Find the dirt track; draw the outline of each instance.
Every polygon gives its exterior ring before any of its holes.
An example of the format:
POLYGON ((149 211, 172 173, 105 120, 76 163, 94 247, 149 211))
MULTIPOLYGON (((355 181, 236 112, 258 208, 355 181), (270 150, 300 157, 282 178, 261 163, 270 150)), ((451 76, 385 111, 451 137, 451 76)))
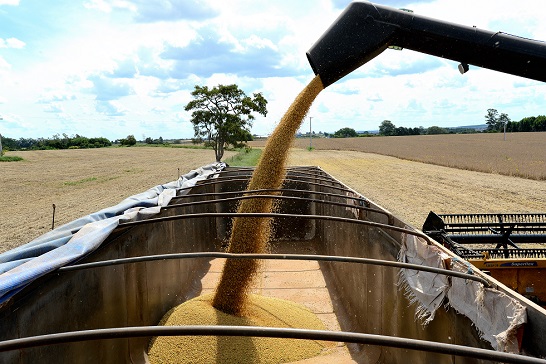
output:
MULTIPOLYGON (((2 208, 0 212, 0 252, 28 242, 51 229, 52 203, 57 205, 56 227, 82 216, 116 204, 127 197, 144 191, 156 185, 174 180, 177 176, 177 167, 182 175, 195 168, 212 162, 215 156, 211 150, 199 150, 164 148, 109 148, 90 150, 36 151, 9 153, 26 159, 22 162, 0 163, 0 195, 2 199, 2 208)), ((430 210, 441 213, 484 212, 546 212, 546 182, 462 170, 408 161, 380 155, 349 151, 312 151, 293 149, 288 162, 293 165, 317 165, 343 182, 400 217, 409 224, 419 228, 430 210)))
POLYGON ((317 165, 349 186, 393 213, 409 224, 420 229, 426 217, 431 210, 437 213, 489 213, 546 212, 546 182, 457 169, 409 161, 381 155, 349 151, 331 151, 315 150, 311 152, 303 149, 292 149, 289 161, 290 165, 317 165))

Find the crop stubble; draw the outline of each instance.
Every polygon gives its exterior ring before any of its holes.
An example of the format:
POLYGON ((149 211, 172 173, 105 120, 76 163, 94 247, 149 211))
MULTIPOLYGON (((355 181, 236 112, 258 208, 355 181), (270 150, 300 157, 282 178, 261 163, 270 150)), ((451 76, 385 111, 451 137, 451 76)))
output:
MULTIPOLYGON (((174 180, 179 167, 182 174, 202 165, 213 162, 211 150, 155 148, 107 148, 103 149, 47 151, 8 152, 8 155, 19 155, 26 159, 22 162, 0 163, 0 193, 2 205, 0 212, 0 253, 26 243, 49 230, 51 226, 52 203, 57 204, 56 227, 85 215, 116 204, 128 196, 142 192, 158 184, 174 180), (71 186, 64 183, 84 180, 96 176, 96 181, 75 183, 71 186)), ((311 152, 295 148, 290 151, 289 165, 317 165, 359 192, 388 209, 413 226, 420 228, 429 210, 440 213, 519 212, 546 212, 546 182, 439 166, 380 155, 347 150, 315 150, 311 152)), ((233 152, 227 152, 226 158, 230 157, 233 152)), ((313 140, 314 146, 319 140, 313 140)))
MULTIPOLYGON (((467 170, 540 180, 546 180, 546 133, 542 132, 532 133, 508 133, 505 141, 502 133, 494 133, 460 134, 376 137, 344 138, 316 138, 311 142, 316 150, 347 150, 386 155, 409 160, 467 170)), ((309 138, 297 138, 294 145, 297 148, 306 148, 309 144, 309 138)), ((250 144, 256 147, 263 146, 265 141, 255 141, 250 144)))
MULTIPOLYGON (((157 185, 176 180, 179 167, 181 175, 191 170, 213 162, 214 158, 212 150, 200 150, 196 149, 139 147, 137 148, 110 148, 75 150, 63 150, 8 152, 8 155, 18 155, 26 159, 20 162, 0 163, 0 193, 2 205, 0 209, 0 253, 26 243, 50 230, 52 221, 52 204, 56 204, 55 226, 59 226, 86 215, 117 204, 129 196, 143 192, 157 185)), ((225 157, 230 158, 235 152, 227 151, 225 157)))
POLYGON ((438 213, 507 213, 546 212, 546 181, 540 181, 452 168, 410 161, 377 154, 348 151, 316 150, 311 152, 294 148, 290 152, 289 165, 318 165, 330 174, 373 201, 384 207, 410 225, 420 229, 430 210, 438 213))

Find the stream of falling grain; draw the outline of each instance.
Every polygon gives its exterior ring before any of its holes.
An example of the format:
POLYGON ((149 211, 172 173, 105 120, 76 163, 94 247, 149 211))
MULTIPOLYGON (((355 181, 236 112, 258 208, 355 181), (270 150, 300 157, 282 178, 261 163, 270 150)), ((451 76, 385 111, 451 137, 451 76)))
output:
MULTIPOLYGON (((288 153, 296 132, 300 126, 315 98, 324 87, 318 74, 302 91, 293 102, 268 140, 258 164, 248 185, 248 190, 261 189, 277 189, 281 187, 285 174, 285 166, 288 153)), ((213 306, 220 311, 239 316, 244 314, 246 300, 253 278, 256 274, 259 266, 259 260, 238 260, 232 259, 226 261, 213 301, 213 306)), ((271 218, 235 218, 228 247, 228 253, 265 253, 271 232, 271 218)), ((242 201, 238 209, 238 213, 264 213, 271 212, 273 207, 273 199, 249 199, 242 201)))

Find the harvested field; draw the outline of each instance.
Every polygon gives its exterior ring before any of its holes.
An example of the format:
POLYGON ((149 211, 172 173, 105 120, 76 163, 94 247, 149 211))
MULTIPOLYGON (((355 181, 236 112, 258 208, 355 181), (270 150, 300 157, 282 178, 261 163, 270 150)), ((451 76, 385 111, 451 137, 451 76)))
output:
MULTIPOLYGON (((495 133, 432 135, 354 138, 321 138, 313 139, 312 146, 317 150, 346 150, 381 154, 409 160, 474 171, 520 177, 539 180, 546 180, 546 133, 541 132, 533 133, 509 133, 504 141, 503 134, 495 133)), ((299 137, 295 142, 294 147, 303 149, 309 146, 309 139, 299 137)), ((255 141, 250 144, 257 147, 264 145, 265 141, 255 141)))
MULTIPOLYGON (((183 174, 199 166, 214 162, 214 153, 210 150, 172 148, 110 148, 83 150, 10 152, 7 155, 19 155, 26 159, 22 162, 0 163, 0 192, 3 204, 0 214, 0 251, 4 251, 25 243, 48 231, 51 227, 52 203, 57 204, 56 225, 60 225, 85 215, 116 204, 125 198, 176 178, 178 167, 183 174)), ((359 152, 291 149, 289 161, 290 165, 318 165, 343 182, 402 218, 406 222, 420 228, 429 210, 440 213, 517 212, 546 212, 546 182, 443 167, 385 156, 359 152)), ((234 152, 226 152, 226 160, 234 152)))
MULTIPOLYGON (((5 163, 0 163, 0 196, 2 196, 2 207, 0 211, 0 253, 26 243, 50 230, 52 221, 52 204, 56 205, 55 225, 59 226, 75 219, 108 207, 115 205, 127 197, 144 191, 159 184, 166 183, 177 179, 178 167, 182 175, 205 164, 214 162, 214 152, 210 150, 174 148, 137 147, 139 148, 111 148, 76 150, 63 150, 10 152, 6 155, 17 155, 23 157, 25 161, 5 163)), ((237 153, 226 151, 225 157, 228 158, 237 153)))
POLYGON ((292 149, 289 161, 289 165, 317 165, 344 183, 388 210, 410 225, 420 229, 429 211, 440 213, 497 213, 546 212, 546 181, 540 181, 500 175, 470 171, 416 162, 381 155, 351 151, 337 151, 292 149))

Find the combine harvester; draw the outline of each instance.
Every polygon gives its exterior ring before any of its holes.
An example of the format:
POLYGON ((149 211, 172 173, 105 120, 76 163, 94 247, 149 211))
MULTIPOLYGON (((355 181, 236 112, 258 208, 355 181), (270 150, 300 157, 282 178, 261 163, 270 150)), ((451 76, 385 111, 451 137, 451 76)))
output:
POLYGON ((430 212, 422 228, 424 232, 459 256, 469 261, 474 266, 485 272, 522 295, 544 307, 546 303, 546 272, 542 275, 546 267, 546 213, 496 214, 444 214, 440 215, 430 212))
MULTIPOLYGON (((315 362, 406 363, 546 363, 546 310, 474 267, 447 248, 316 167, 287 168, 285 181, 281 190, 245 191, 252 169, 236 169, 217 163, 191 172, 170 184, 156 187, 114 206, 56 229, 26 245, 0 255, 0 362, 7 363, 147 363, 147 347, 152 336, 193 335, 273 337, 334 341, 347 344, 311 360, 315 362), (212 289, 220 258, 244 259, 264 258, 264 273, 257 288, 263 294, 294 300, 304 304, 326 323, 327 331, 281 328, 214 326, 156 326, 161 317, 173 307, 212 289), (278 200, 277 212, 257 215, 274 217, 275 231, 271 244, 271 253, 259 256, 222 254, 234 217, 247 218, 257 214, 237 214, 238 201, 248 198, 269 198, 278 200)), ((452 24, 365 2, 354 2, 346 10, 308 53, 310 63, 326 87, 393 45, 460 61, 464 72, 470 64, 546 81, 546 47, 544 43, 452 24)))

